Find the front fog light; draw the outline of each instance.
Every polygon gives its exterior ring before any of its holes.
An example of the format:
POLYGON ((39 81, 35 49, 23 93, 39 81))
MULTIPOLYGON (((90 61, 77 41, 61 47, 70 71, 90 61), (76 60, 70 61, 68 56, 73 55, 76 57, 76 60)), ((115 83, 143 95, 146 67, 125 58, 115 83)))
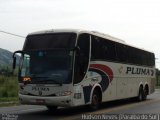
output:
POLYGON ((75 99, 81 99, 81 93, 75 93, 74 96, 75 99))
POLYGON ((64 94, 64 96, 68 96, 71 95, 72 92, 70 91, 65 91, 64 94))

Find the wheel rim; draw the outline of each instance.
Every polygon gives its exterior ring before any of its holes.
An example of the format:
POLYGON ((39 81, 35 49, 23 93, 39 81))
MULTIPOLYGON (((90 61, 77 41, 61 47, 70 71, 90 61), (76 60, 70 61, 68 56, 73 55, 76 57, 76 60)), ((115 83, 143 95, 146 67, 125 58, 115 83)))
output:
POLYGON ((142 88, 141 88, 139 92, 139 101, 142 101, 143 99, 144 92, 142 88))
POLYGON ((147 93, 148 93, 146 89, 144 89, 144 94, 147 95, 147 93))
POLYGON ((141 102, 142 98, 142 93, 140 92, 139 99, 141 102))
POLYGON ((98 98, 97 95, 93 95, 93 97, 92 102, 93 106, 97 106, 99 101, 98 102, 98 98))

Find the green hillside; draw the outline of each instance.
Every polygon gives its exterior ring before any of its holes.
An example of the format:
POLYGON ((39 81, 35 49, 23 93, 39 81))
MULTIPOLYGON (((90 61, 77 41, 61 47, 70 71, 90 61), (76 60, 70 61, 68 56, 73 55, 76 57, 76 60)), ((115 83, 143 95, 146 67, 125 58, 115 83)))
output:
POLYGON ((12 64, 13 60, 12 59, 12 55, 13 53, 7 50, 0 48, 0 75, 7 75, 7 76, 12 74, 12 64))
POLYGON ((5 66, 11 66, 12 64, 12 55, 13 53, 7 50, 0 48, 0 67, 5 66))

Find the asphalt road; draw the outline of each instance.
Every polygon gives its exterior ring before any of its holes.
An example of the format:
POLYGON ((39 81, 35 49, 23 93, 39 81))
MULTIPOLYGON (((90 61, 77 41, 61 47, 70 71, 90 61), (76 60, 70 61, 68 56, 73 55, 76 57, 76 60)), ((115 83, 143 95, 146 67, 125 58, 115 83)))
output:
POLYGON ((133 100, 127 99, 129 100, 123 100, 108 102, 102 104, 100 109, 96 111, 92 112, 88 110, 86 106, 71 108, 61 108, 59 109, 55 112, 51 112, 47 111, 47 108, 43 106, 24 105, 9 107, 1 107, 0 110, 0 119, 5 120, 5 118, 8 118, 16 120, 74 120, 72 119, 77 120, 81 119, 85 116, 86 118, 87 114, 89 117, 99 114, 97 115, 109 115, 116 114, 114 115, 125 114, 152 114, 150 113, 156 114, 160 114, 160 90, 156 90, 156 92, 151 95, 149 95, 147 100, 142 102, 137 102, 133 100))

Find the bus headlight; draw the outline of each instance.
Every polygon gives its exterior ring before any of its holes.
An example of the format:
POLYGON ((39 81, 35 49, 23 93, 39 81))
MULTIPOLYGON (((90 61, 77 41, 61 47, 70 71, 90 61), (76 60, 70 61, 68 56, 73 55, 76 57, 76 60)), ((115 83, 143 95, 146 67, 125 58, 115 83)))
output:
POLYGON ((81 93, 75 93, 74 96, 75 99, 81 99, 81 93))
POLYGON ((72 92, 70 91, 63 91, 65 92, 60 92, 56 93, 56 96, 68 96, 72 94, 72 92))

